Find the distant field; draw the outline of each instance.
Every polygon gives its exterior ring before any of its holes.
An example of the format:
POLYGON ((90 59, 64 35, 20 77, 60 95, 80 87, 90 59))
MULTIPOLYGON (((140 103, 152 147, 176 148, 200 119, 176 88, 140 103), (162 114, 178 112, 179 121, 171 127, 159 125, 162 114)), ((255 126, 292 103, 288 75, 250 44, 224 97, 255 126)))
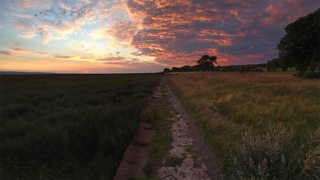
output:
POLYGON ((308 80, 295 77, 287 73, 270 73, 262 72, 260 73, 190 73, 172 74, 167 76, 173 88, 195 118, 202 129, 206 138, 216 152, 220 155, 226 179, 248 178, 252 177, 265 179, 312 179, 320 176, 320 80, 308 80))
POLYGON ((140 119, 142 107, 148 95, 150 95, 159 78, 158 74, 130 74, 126 75, 0 75, 0 136, 1 140, 0 145, 1 179, 110 179, 114 176, 116 169, 140 119))

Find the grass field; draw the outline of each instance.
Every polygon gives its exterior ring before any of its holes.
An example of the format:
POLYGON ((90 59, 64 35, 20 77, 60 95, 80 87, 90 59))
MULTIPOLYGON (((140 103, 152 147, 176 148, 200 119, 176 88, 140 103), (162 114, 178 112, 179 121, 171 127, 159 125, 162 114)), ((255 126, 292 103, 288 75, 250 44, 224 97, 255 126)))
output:
POLYGON ((206 138, 219 156, 224 168, 224 176, 228 179, 237 179, 241 178, 248 179, 312 179, 320 177, 320 80, 308 80, 295 77, 287 73, 270 73, 262 72, 260 73, 191 73, 171 74, 167 76, 173 88, 187 108, 192 114, 203 131, 206 138))
POLYGON ((1 179, 111 179, 114 175, 124 151, 131 139, 141 115, 141 111, 147 96, 150 95, 159 78, 158 74, 130 74, 126 75, 0 75, 1 88, 0 93, 1 100, 0 105, 0 137, 1 179))

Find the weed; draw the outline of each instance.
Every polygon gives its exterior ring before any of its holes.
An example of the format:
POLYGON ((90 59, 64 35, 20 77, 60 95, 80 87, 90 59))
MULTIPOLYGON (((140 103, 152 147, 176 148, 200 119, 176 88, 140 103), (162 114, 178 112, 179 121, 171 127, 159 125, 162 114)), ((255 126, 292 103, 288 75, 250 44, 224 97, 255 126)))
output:
POLYGON ((182 163, 185 158, 186 157, 171 156, 169 158, 168 156, 166 160, 165 161, 165 165, 169 167, 173 167, 178 166, 182 163))

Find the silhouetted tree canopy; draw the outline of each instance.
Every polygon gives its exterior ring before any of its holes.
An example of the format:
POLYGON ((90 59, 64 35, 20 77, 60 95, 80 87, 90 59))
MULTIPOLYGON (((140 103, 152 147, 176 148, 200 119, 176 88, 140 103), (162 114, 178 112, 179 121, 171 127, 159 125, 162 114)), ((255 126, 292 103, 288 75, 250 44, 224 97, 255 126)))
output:
POLYGON ((216 64, 217 58, 216 56, 203 55, 197 62, 199 66, 198 66, 200 70, 205 71, 209 71, 213 70, 214 66, 215 62, 216 64))
MULTIPOLYGON (((214 64, 217 64, 217 57, 215 56, 204 55, 197 61, 197 65, 191 66, 186 65, 181 67, 172 67, 171 70, 167 68, 166 67, 163 71, 164 73, 173 72, 184 72, 201 71, 213 71, 214 69, 214 64)), ((217 68, 216 70, 218 70, 217 68)))
POLYGON ((162 71, 165 73, 171 72, 170 71, 170 69, 168 68, 166 68, 162 71))
POLYGON ((299 75, 302 75, 309 70, 312 72, 318 67, 320 66, 320 9, 304 17, 299 18, 299 19, 292 23, 291 23, 285 27, 286 34, 280 41, 278 45, 279 53, 279 57, 281 60, 282 65, 287 67, 291 65, 297 66, 296 67, 299 71, 299 75))

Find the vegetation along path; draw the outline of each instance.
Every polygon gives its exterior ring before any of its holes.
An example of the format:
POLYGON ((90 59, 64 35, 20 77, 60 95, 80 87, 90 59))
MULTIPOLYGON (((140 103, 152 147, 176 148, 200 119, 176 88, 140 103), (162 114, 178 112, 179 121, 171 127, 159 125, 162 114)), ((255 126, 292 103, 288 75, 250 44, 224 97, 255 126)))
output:
POLYGON ((173 108, 170 113, 173 115, 170 121, 171 130, 172 136, 171 148, 166 156, 158 170, 158 175, 160 179, 221 179, 221 173, 218 164, 217 157, 213 154, 196 125, 193 119, 189 115, 174 93, 170 89, 166 83, 164 83, 167 94, 170 102, 173 108))

